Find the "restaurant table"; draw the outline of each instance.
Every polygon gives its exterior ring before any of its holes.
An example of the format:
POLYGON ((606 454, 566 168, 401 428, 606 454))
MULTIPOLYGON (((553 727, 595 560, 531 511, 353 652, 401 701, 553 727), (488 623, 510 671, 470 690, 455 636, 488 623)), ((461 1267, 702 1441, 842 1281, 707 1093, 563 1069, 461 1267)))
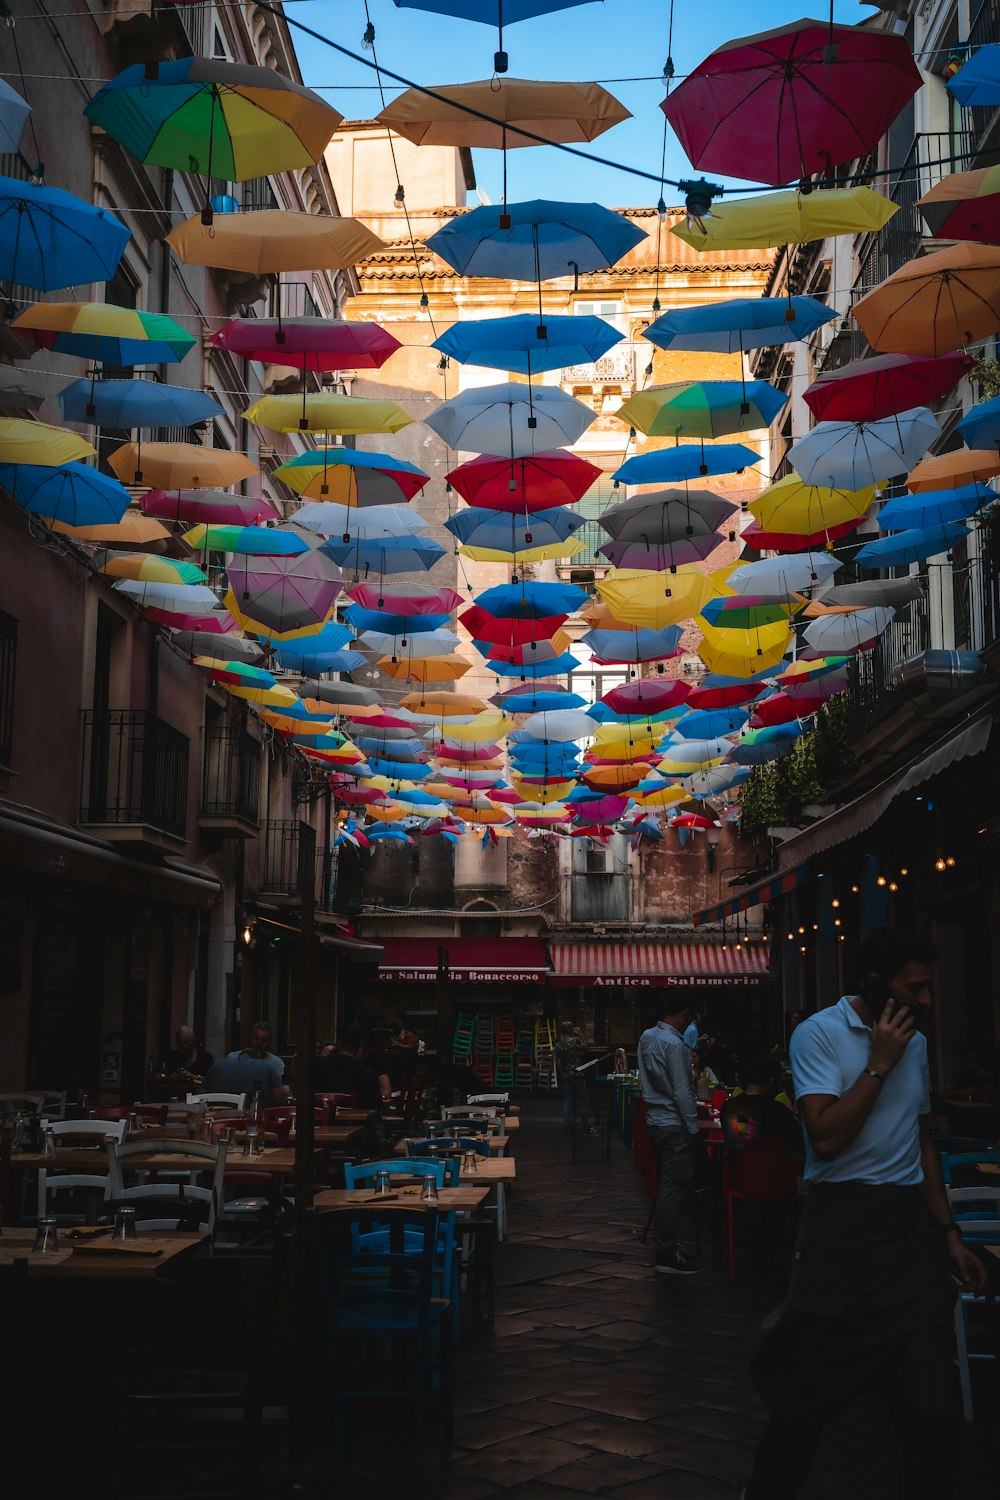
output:
MULTIPOLYGON (((106 1159, 103 1147, 97 1150, 84 1148, 60 1148, 51 1157, 41 1153, 19 1153, 11 1156, 11 1168, 85 1172, 103 1170, 106 1159)), ((226 1176, 232 1173, 269 1174, 278 1177, 294 1175, 295 1166, 295 1148, 274 1146, 252 1157, 245 1157, 239 1148, 226 1154, 226 1176)), ((176 1151, 162 1152, 144 1161, 135 1160, 127 1165, 132 1169, 154 1172, 204 1172, 209 1169, 204 1158, 184 1153, 184 1143, 179 1140, 176 1151)))
POLYGON ((109 1238, 100 1237, 94 1242, 82 1239, 75 1242, 70 1238, 71 1230, 60 1229, 57 1251, 50 1255, 32 1255, 36 1232, 35 1228, 5 1228, 0 1239, 0 1266, 23 1258, 27 1260, 27 1272, 30 1277, 69 1277, 115 1279, 152 1279, 180 1256, 204 1243, 207 1236, 197 1233, 180 1233, 139 1235, 135 1241, 120 1247, 112 1245, 109 1238))
MULTIPOLYGON (((505 1135, 495 1135, 486 1137, 482 1143, 488 1145, 491 1158, 495 1155, 499 1156, 503 1154, 508 1144, 509 1136, 505 1135)), ((396 1154, 406 1155, 406 1139, 422 1140, 426 1139, 433 1140, 438 1140, 441 1145, 446 1144, 437 1137, 432 1137, 412 1136, 400 1138, 394 1149, 396 1154)))
MULTIPOLYGON (((390 1198, 383 1200, 375 1197, 370 1187, 351 1189, 328 1189, 317 1192, 313 1205, 320 1209, 333 1209, 365 1207, 383 1208, 387 1211, 419 1208, 425 1205, 420 1196, 421 1188, 419 1184, 397 1185, 399 1180, 394 1178, 390 1198)), ((473 1212, 489 1197, 490 1188, 486 1185, 473 1186, 462 1184, 457 1187, 443 1187, 438 1190, 439 1202, 436 1206, 440 1211, 473 1212)))
POLYGON ((468 1170, 463 1166, 460 1173, 460 1184, 474 1184, 481 1185, 487 1183, 495 1190, 497 1209, 497 1240, 502 1242, 505 1236, 507 1221, 506 1184, 516 1180, 516 1163, 514 1158, 502 1157, 477 1159, 477 1167, 468 1170))

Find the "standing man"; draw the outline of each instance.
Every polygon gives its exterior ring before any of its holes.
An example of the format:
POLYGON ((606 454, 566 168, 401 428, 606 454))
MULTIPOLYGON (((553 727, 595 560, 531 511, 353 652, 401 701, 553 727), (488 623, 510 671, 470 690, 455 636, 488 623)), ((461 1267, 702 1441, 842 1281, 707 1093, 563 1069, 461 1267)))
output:
POLYGON ((690 1012, 690 1019, 683 1032, 683 1039, 690 1052, 698 1050, 700 1037, 699 1016, 697 1012, 690 1012))
POLYGON ((688 1006, 677 1007, 668 994, 662 1020, 641 1035, 638 1046, 638 1063, 647 1126, 657 1170, 657 1189, 653 1219, 657 1274, 690 1275, 699 1272, 693 1185, 698 1129, 690 1052, 684 1040, 684 1031, 692 1016, 688 1006))
POLYGON ((875 928, 859 947, 860 992, 807 1018, 796 1028, 791 1045, 793 1079, 806 1133, 806 1199, 786 1302, 765 1323, 752 1366, 755 1384, 772 1411, 742 1500, 792 1500, 806 1483, 825 1425, 871 1384, 868 1417, 879 1424, 893 1422, 900 1442, 900 1494, 911 1500, 944 1500, 951 1493, 957 1433, 953 1332, 955 1279, 974 1291, 985 1286, 985 1267, 963 1243, 949 1206, 937 1148, 926 1127, 930 1098, 926 1040, 919 1029, 931 1011, 933 948, 924 937, 893 926, 875 928))

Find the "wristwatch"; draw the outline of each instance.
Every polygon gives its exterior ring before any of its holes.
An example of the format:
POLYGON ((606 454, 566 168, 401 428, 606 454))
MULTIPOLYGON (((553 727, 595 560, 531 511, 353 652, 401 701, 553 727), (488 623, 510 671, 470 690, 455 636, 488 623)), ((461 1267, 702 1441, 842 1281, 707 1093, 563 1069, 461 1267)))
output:
POLYGON ((886 1080, 885 1075, 880 1073, 877 1071, 870 1068, 867 1068, 863 1071, 865 1076, 869 1076, 877 1080, 879 1083, 884 1084, 886 1080))

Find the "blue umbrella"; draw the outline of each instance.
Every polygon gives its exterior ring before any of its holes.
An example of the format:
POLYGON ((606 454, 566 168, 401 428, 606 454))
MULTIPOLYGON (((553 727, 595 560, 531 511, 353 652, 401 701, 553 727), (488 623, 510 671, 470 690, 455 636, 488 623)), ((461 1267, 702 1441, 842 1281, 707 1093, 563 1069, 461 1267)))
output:
POLYGON ((665 350, 732 354, 806 338, 822 325, 835 319, 839 314, 812 297, 798 296, 787 298, 735 299, 700 307, 676 309, 663 314, 644 330, 643 337, 665 350))
POLYGON ((683 738, 706 739, 726 735, 745 726, 749 716, 745 708, 738 707, 729 709, 709 710, 693 710, 677 719, 675 726, 675 733, 683 738))
MULTIPOLYGON (((323 665, 329 658, 343 654, 343 648, 351 644, 354 638, 351 631, 339 623, 330 622, 314 635, 277 645, 275 651, 276 660, 283 669, 310 675, 324 671, 352 670, 347 668, 323 665)), ((347 655, 358 656, 358 666, 367 659, 360 653, 348 651, 347 655)))
POLYGON ((461 363, 482 366, 529 376, 553 369, 596 362, 624 336, 598 316, 553 315, 541 321, 533 315, 521 314, 507 317, 456 323, 431 345, 461 363))
POLYGON ((496 676, 529 679, 533 677, 568 674, 574 671, 581 663, 568 652, 557 658, 532 664, 528 663, 519 664, 491 661, 485 664, 488 670, 496 676))
POLYGON ((8 491, 25 510, 74 526, 118 524, 130 504, 131 495, 117 480, 79 462, 69 462, 59 467, 8 464, 0 465, 0 486, 8 491))
POLYGON ((356 573, 385 575, 431 569, 445 555, 445 549, 430 538, 418 536, 406 537, 390 537, 346 544, 328 540, 318 550, 345 568, 350 568, 356 573))
POLYGON ((537 282, 558 277, 607 270, 648 236, 622 216, 596 203, 568 203, 544 200, 502 205, 484 205, 451 220, 427 239, 426 246, 461 275, 537 282))
POLYGON ((957 425, 957 430, 961 434, 963 442, 971 449, 1000 449, 1000 397, 975 405, 957 425))
POLYGON ((605 703, 600 700, 587 708, 586 712, 600 723, 605 724, 613 723, 627 726, 650 725, 666 725, 675 719, 684 712, 684 705, 677 705, 673 708, 663 709, 651 714, 631 714, 617 713, 605 703))
POLYGON ((656 450, 629 458, 614 474, 614 480, 632 484, 675 483, 694 478, 737 472, 761 461, 761 456, 743 444, 714 444, 708 447, 687 444, 656 450))
POLYGON ((224 409, 204 391, 166 385, 144 379, 127 379, 93 382, 86 377, 73 382, 59 393, 60 411, 65 420, 75 422, 96 421, 98 425, 124 429, 173 426, 186 427, 222 415, 224 409))
POLYGON ((585 605, 589 598, 585 591, 573 585, 545 582, 528 582, 497 585, 483 592, 475 601, 478 606, 496 618, 533 619, 547 618, 558 614, 567 615, 585 605))
POLYGON ((513 553, 564 542, 585 524, 586 517, 562 505, 534 512, 530 516, 496 511, 482 507, 467 507, 444 522, 445 527, 464 545, 513 553))
POLYGON ((1000 106, 1000 45, 992 44, 979 47, 972 57, 961 66, 956 74, 946 82, 946 86, 958 102, 965 107, 1000 106))
POLYGON ((403 780, 420 781, 425 779, 432 774, 431 767, 425 764, 421 764, 368 757, 373 776, 382 776, 392 780, 403 780))
POLYGON ((377 756, 389 753, 395 760, 408 763, 419 762, 426 764, 424 747, 416 739, 387 741, 385 736, 369 735, 355 735, 353 743, 367 755, 377 756))
POLYGON ((502 699, 501 705, 504 712, 515 713, 532 713, 586 707, 586 699, 577 694, 540 691, 536 693, 527 688, 522 692, 509 694, 502 699))
POLYGON ((855 555, 855 563, 869 571, 910 564, 941 553, 949 552, 957 542, 968 535, 966 528, 956 523, 924 529, 909 529, 867 544, 855 555))
POLYGON ((405 842, 412 845, 413 840, 404 830, 390 825, 380 825, 366 830, 366 836, 370 842, 392 841, 405 842))
POLYGON ((998 503, 998 493, 981 482, 959 488, 939 491, 926 491, 898 496, 887 503, 877 517, 880 530, 887 531, 932 527, 966 519, 987 505, 998 503))
POLYGON ((588 646, 594 657, 605 663, 633 663, 662 660, 673 656, 677 650, 683 633, 679 626, 670 626, 661 630, 643 629, 632 630, 592 629, 581 638, 581 644, 588 646))
POLYGON ((61 189, 0 177, 0 280, 25 285, 44 292, 97 281, 107 281, 114 275, 132 232, 103 208, 98 208, 61 189))
POLYGON ((399 615, 380 610, 371 610, 355 604, 341 610, 341 617, 357 632, 372 630, 404 636, 417 634, 434 630, 446 625, 452 616, 447 614, 425 615, 399 615))

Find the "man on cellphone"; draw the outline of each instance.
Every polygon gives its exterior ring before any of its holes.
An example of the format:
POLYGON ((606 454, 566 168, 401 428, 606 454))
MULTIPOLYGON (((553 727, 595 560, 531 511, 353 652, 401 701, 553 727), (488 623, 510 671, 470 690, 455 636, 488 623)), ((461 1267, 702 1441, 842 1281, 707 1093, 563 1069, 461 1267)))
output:
POLYGON ((894 1425, 900 1444, 900 1494, 911 1500, 945 1500, 951 1492, 959 1422, 952 1331, 956 1282, 977 1292, 985 1286, 984 1265, 963 1243, 948 1203, 938 1152, 926 1124, 930 1103, 926 1040, 920 1029, 932 1006, 933 947, 923 936, 884 925, 872 931, 859 947, 860 992, 811 1016, 795 1029, 790 1050, 795 1090, 807 1137, 806 1198, 786 1301, 765 1323, 752 1364, 754 1380, 771 1413, 742 1500, 792 1500, 806 1482, 826 1424, 872 1384, 878 1422, 894 1425))

